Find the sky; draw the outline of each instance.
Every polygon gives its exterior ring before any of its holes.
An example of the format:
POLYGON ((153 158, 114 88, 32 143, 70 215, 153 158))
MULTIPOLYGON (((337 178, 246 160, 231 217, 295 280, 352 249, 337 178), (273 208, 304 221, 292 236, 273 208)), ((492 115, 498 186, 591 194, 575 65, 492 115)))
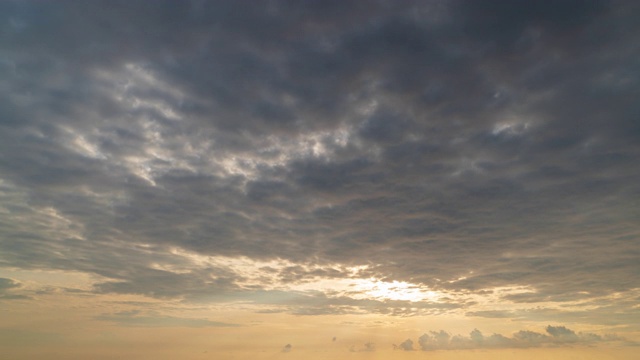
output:
POLYGON ((0 348, 13 359, 493 359, 633 359, 640 346, 640 3, 636 1, 557 0, 293 1, 6 1, 0 2, 0 326, 0 348))

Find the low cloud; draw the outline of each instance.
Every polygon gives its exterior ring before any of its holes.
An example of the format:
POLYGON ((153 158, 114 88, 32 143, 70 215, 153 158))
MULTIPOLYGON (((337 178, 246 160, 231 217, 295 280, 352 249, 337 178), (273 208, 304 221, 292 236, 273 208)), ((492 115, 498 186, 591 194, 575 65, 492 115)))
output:
POLYGON ((412 351, 414 350, 413 346, 414 342, 410 339, 407 339, 398 345, 393 344, 394 349, 406 351, 412 351))
POLYGON ((0 292, 3 292, 10 289, 16 288, 20 286, 19 283, 14 280, 6 278, 0 278, 0 292))
POLYGON ((29 297, 21 294, 17 294, 13 291, 18 289, 22 286, 20 283, 12 279, 4 278, 0 278, 0 300, 9 300, 26 299, 30 299, 29 297))
POLYGON ((589 300, 580 304, 580 306, 568 305, 563 308, 550 308, 542 306, 537 306, 533 308, 526 308, 510 310, 494 310, 472 311, 467 312, 466 315, 472 317, 480 317, 498 319, 509 319, 512 321, 538 321, 541 319, 553 319, 556 321, 566 323, 588 323, 609 326, 621 324, 627 324, 622 327, 618 326, 619 329, 626 329, 636 331, 640 328, 640 315, 637 310, 638 296, 638 291, 631 291, 626 293, 621 293, 614 296, 607 296, 589 300))
POLYGON ((208 319, 186 318, 157 315, 144 315, 139 311, 127 311, 111 314, 104 314, 97 317, 94 319, 104 321, 113 322, 123 326, 140 327, 189 327, 193 328, 214 327, 234 327, 239 325, 235 324, 206 320, 208 319))
MULTIPOLYGON (((527 330, 522 330, 515 333, 510 337, 499 334, 484 335, 481 331, 474 329, 468 336, 458 335, 453 335, 443 330, 426 332, 418 338, 418 344, 423 351, 438 350, 448 350, 494 348, 515 348, 546 347, 561 346, 579 344, 586 345, 603 342, 619 341, 623 341, 624 339, 615 335, 600 335, 592 333, 576 332, 564 326, 554 326, 550 325, 545 328, 545 332, 538 332, 527 330)), ((400 348, 407 350, 405 347, 401 344, 400 348)), ((402 344, 413 344, 406 341, 402 344)))

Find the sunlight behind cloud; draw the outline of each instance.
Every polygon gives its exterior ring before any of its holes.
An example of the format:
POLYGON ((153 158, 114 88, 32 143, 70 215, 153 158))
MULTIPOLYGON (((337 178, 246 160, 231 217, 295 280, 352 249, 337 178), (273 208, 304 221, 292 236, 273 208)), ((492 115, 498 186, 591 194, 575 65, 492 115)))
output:
POLYGON ((440 298, 440 293, 429 290, 425 287, 416 284, 412 284, 404 281, 395 281, 390 282, 373 279, 357 279, 355 288, 362 292, 367 297, 380 300, 398 300, 414 302, 423 301, 436 301, 440 298))

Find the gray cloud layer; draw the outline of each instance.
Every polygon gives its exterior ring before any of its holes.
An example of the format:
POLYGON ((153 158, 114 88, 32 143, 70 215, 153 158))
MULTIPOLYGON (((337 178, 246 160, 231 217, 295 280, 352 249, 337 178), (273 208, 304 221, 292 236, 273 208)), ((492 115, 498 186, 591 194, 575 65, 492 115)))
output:
POLYGON ((240 5, 234 2, 3 2, 0 6, 1 44, 0 141, 0 265, 23 268, 80 270, 114 279, 95 288, 101 292, 137 293, 160 297, 222 296, 238 288, 239 275, 222 267, 180 274, 152 266, 176 262, 166 253, 175 247, 204 255, 242 256, 265 260, 280 258, 302 264, 372 265, 371 276, 426 284, 436 289, 469 292, 510 285, 530 286, 534 292, 508 295, 507 301, 524 302, 583 300, 639 288, 639 123, 638 4, 631 1, 565 1, 553 2, 514 1, 494 3, 474 1, 383 2, 277 1, 240 5))

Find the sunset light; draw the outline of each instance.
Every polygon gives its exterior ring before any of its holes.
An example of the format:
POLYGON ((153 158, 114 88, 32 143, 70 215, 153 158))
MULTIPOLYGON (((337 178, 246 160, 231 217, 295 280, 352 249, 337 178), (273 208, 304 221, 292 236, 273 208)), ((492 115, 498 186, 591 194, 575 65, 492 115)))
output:
POLYGON ((0 359, 15 360, 541 360, 638 360, 640 340, 640 0, 2 0, 0 8, 0 359))

